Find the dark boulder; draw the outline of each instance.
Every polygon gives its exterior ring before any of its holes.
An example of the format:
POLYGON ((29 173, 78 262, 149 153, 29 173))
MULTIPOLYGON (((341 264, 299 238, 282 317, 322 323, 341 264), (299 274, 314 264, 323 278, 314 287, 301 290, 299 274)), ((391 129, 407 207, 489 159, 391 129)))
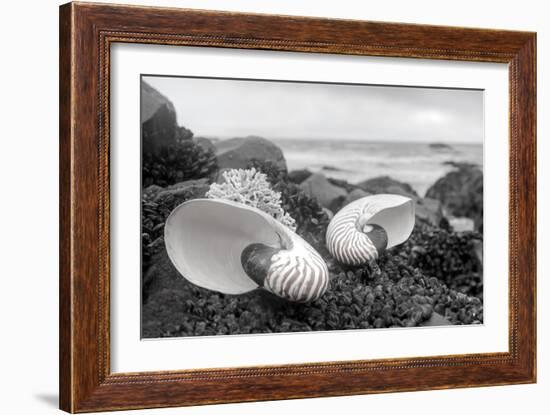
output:
POLYGON ((416 200, 419 196, 409 184, 395 180, 387 176, 380 176, 378 177, 372 178, 361 182, 357 184, 358 187, 367 192, 373 194, 381 194, 385 193, 392 194, 398 194, 412 198, 416 200))
POLYGON ((147 153, 156 152, 159 148, 164 147, 172 146, 182 140, 192 139, 193 133, 187 128, 178 126, 175 107, 171 101, 144 81, 141 81, 141 112, 142 134, 142 152, 147 153))
POLYGON ((303 169, 299 170, 294 170, 288 173, 288 179, 292 182, 298 184, 300 184, 310 177, 313 173, 310 171, 306 169, 303 169))
POLYGON ((474 220, 476 230, 482 231, 483 225, 483 174, 481 170, 475 167, 467 166, 462 166, 458 169, 450 172, 439 180, 427 190, 426 197, 439 200, 442 204, 447 215, 455 217, 466 217, 474 220))
POLYGON ((249 136, 245 137, 235 138, 220 141, 215 144, 218 167, 221 169, 225 168, 244 169, 248 168, 254 161, 268 162, 272 163, 282 170, 287 171, 286 161, 282 151, 279 147, 270 141, 264 138, 256 136, 249 136))
POLYGON ((338 210, 347 196, 346 190, 331 184, 324 175, 317 173, 312 175, 298 186, 309 196, 316 199, 322 206, 331 210, 334 212, 338 210))
POLYGON ((171 101, 145 82, 141 81, 141 111, 142 133, 142 151, 147 153, 155 151, 158 147, 172 145, 176 143, 178 128, 175 108, 171 101))

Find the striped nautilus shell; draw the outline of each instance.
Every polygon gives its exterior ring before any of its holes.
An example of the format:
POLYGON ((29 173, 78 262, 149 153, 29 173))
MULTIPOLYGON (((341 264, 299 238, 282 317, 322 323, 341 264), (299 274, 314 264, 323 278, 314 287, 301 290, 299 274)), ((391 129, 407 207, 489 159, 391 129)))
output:
POLYGON ((415 221, 414 202, 409 198, 400 195, 386 194, 379 194, 361 198, 345 206, 333 217, 327 229, 326 238, 327 247, 332 256, 341 263, 349 265, 360 265, 377 259, 382 252, 386 249, 402 243, 407 240, 413 230, 415 221))
POLYGON ((235 202, 218 199, 195 199, 183 203, 174 209, 165 223, 165 243, 168 255, 175 267, 184 278, 198 286, 226 294, 242 294, 258 288, 263 288, 278 296, 290 301, 305 302, 316 300, 326 292, 329 280, 327 267, 320 255, 304 240, 290 229, 259 209, 235 202))

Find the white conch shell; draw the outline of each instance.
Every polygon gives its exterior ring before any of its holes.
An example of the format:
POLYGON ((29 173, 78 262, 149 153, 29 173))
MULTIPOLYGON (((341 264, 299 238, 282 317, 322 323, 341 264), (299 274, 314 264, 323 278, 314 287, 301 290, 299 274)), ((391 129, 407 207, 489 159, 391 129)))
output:
POLYGON ((387 248, 400 244, 407 240, 413 230, 415 222, 414 202, 409 198, 400 195, 386 194, 379 194, 361 198, 347 205, 336 214, 328 225, 326 236, 327 248, 333 257, 343 264, 352 265, 359 265, 374 260, 378 258, 378 251, 367 234, 361 231, 365 225, 372 224, 381 226, 387 234, 387 248))
POLYGON ((258 209, 232 201, 215 199, 195 199, 183 203, 174 209, 165 223, 165 243, 168 255, 176 268, 185 278, 194 284, 208 289, 228 294, 241 294, 258 288, 258 284, 247 275, 241 263, 241 255, 244 249, 251 244, 259 243, 283 249, 272 256, 270 264, 263 288, 287 300, 303 302, 315 300, 324 294, 328 286, 328 271, 325 263, 318 253, 303 239, 271 216, 258 209))

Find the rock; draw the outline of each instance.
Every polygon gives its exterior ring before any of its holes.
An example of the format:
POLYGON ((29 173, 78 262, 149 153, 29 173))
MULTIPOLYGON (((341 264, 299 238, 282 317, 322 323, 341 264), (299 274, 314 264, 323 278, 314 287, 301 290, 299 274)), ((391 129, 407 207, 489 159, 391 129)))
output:
POLYGON ((348 193, 343 203, 342 207, 354 201, 367 196, 371 194, 361 189, 357 188, 348 193))
POLYGON ((141 102, 142 138, 142 152, 154 152, 160 147, 174 145, 178 136, 178 128, 176 113, 174 105, 164 96, 145 82, 141 81, 141 87, 142 97, 141 102))
POLYGON ((316 199, 322 206, 334 211, 338 210, 348 193, 343 189, 332 184, 328 181, 324 175, 317 173, 312 175, 302 183, 299 186, 303 191, 311 197, 316 199))
POLYGON ((167 187, 162 190, 157 192, 153 199, 156 202, 160 202, 165 199, 171 197, 178 199, 185 200, 204 197, 209 188, 209 184, 208 179, 204 178, 205 179, 190 180, 172 185, 167 187))
POLYGON ((388 176, 381 176, 366 180, 357 184, 357 186, 363 190, 372 194, 380 194, 382 193, 397 194, 409 197, 413 199, 418 199, 418 195, 410 185, 393 179, 388 176))
POLYGON ((453 217, 448 219, 450 224, 454 231, 459 232, 463 232, 472 231, 475 229, 475 225, 474 220, 469 218, 463 217, 453 217))
POLYGON ((228 168, 238 168, 245 169, 255 160, 264 162, 267 161, 272 163, 285 172, 287 171, 286 161, 280 148, 270 141, 261 137, 255 136, 250 136, 242 138, 234 138, 220 141, 215 144, 217 161, 219 169, 228 168))
POLYGON ((310 177, 313 173, 310 171, 306 169, 301 169, 303 170, 295 170, 291 171, 288 175, 288 179, 292 182, 298 184, 300 184, 310 177))
POLYGON ((431 317, 427 320, 420 324, 418 325, 426 327, 435 326, 442 326, 453 325, 452 322, 440 314, 436 312, 432 312, 431 317))
POLYGON ((439 180, 427 190, 426 196, 440 201, 447 215, 455 217, 467 217, 474 220, 476 230, 482 232, 483 224, 483 174, 481 170, 477 168, 469 166, 463 166, 460 168, 450 172, 439 180))
POLYGON ((443 212, 441 203, 438 200, 429 198, 417 199, 415 209, 416 218, 424 221, 434 226, 439 226, 440 223, 443 217, 443 212))
POLYGON ((144 123, 150 120, 157 112, 161 107, 166 106, 169 112, 176 114, 175 108, 171 101, 143 80, 141 82, 141 122, 144 123))
POLYGON ((449 151, 454 149, 449 145, 444 143, 430 143, 429 146, 432 149, 436 150, 440 150, 449 151))

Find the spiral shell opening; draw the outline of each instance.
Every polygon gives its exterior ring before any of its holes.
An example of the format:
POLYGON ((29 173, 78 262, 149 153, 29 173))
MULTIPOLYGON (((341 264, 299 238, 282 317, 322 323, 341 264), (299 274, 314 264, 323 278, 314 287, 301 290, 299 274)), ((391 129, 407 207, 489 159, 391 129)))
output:
POLYGON ((365 197, 355 201, 342 208, 333 218, 328 226, 326 238, 328 250, 339 262, 350 265, 359 265, 377 259, 379 254, 377 248, 364 231, 366 225, 372 224, 380 226, 386 232, 388 249, 407 240, 413 230, 415 221, 414 204, 413 200, 404 196, 388 194, 380 194, 365 197))

